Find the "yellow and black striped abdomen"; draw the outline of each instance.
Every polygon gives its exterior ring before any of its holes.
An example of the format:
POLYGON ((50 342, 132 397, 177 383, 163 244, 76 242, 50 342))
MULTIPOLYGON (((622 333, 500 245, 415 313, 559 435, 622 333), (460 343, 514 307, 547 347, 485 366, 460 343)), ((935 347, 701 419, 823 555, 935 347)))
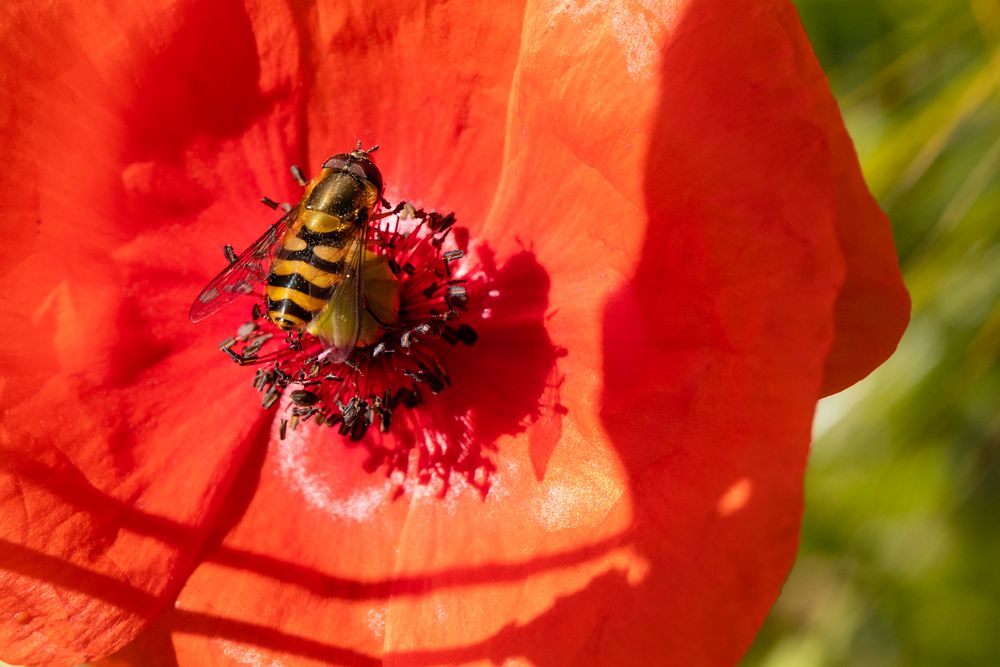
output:
POLYGON ((269 318, 279 327, 286 330, 301 330, 321 310, 327 305, 336 287, 343 279, 345 268, 345 258, 355 234, 355 224, 343 223, 336 231, 318 232, 310 231, 300 218, 289 230, 277 253, 268 280, 266 295, 266 305, 269 318))

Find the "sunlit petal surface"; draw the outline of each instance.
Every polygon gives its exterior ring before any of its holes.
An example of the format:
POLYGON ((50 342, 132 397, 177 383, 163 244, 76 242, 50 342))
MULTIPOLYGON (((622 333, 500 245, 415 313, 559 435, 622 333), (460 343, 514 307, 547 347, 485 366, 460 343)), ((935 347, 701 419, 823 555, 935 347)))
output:
POLYGON ((4 278, 11 300, 2 317, 25 333, 4 350, 4 544, 2 659, 59 666, 109 654, 149 626, 119 661, 170 665, 523 662, 533 664, 732 664, 747 648, 788 571, 797 546, 802 479, 815 400, 863 375, 892 351, 908 312, 885 220, 862 184, 850 142, 793 9, 786 1, 651 1, 602 4, 542 2, 289 7, 270 2, 146 5, 140 10, 7 7, 0 61, 16 92, 6 111, 3 146, 16 170, 3 190, 12 242, 4 278), (461 482, 442 488, 364 473, 364 449, 309 424, 281 440, 276 422, 257 408, 247 376, 214 349, 240 319, 237 311, 195 329, 184 319, 188 303, 220 263, 223 242, 250 242, 270 220, 253 202, 262 193, 295 200, 283 169, 294 160, 312 166, 358 140, 378 143, 388 197, 455 212, 473 240, 470 261, 496 280, 478 345, 447 360, 454 387, 408 416, 388 437, 440 447, 477 446, 497 464, 486 497, 461 482))

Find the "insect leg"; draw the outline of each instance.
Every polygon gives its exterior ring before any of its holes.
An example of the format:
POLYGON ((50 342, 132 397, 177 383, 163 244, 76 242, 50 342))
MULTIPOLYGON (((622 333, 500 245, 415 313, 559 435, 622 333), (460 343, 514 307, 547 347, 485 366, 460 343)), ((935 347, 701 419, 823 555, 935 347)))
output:
POLYGON ((287 202, 278 203, 266 196, 261 199, 261 202, 273 210, 280 209, 286 213, 290 212, 292 208, 291 204, 287 202))

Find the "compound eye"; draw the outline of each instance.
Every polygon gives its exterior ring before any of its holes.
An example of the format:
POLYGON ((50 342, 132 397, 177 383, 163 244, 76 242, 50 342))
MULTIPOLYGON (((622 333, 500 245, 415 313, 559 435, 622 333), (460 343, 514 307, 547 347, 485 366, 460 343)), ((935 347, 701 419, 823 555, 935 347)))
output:
POLYGON ((376 188, 380 197, 383 190, 383 182, 381 174, 378 168, 367 158, 349 154, 337 154, 328 159, 323 166, 324 169, 329 168, 349 172, 366 180, 373 184, 376 188))
POLYGON ((347 167, 353 162, 354 158, 348 154, 338 154, 331 157, 323 164, 323 168, 350 170, 347 167))

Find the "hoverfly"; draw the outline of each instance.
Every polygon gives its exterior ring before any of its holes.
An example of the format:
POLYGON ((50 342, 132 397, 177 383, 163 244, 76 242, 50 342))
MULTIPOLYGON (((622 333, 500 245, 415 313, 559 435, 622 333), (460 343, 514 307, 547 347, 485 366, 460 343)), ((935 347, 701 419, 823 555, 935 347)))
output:
POLYGON ((382 202, 383 180, 379 170, 370 159, 370 153, 377 149, 361 150, 360 141, 355 151, 334 155, 325 162, 319 174, 307 183, 295 172, 304 188, 302 199, 205 287, 192 304, 189 314, 191 322, 198 322, 217 312, 240 296, 251 294, 258 285, 266 284, 265 300, 266 316, 277 326, 286 331, 306 332, 316 336, 326 348, 322 356, 334 364, 345 361, 358 343, 365 306, 363 276, 368 227, 376 207, 382 202))

